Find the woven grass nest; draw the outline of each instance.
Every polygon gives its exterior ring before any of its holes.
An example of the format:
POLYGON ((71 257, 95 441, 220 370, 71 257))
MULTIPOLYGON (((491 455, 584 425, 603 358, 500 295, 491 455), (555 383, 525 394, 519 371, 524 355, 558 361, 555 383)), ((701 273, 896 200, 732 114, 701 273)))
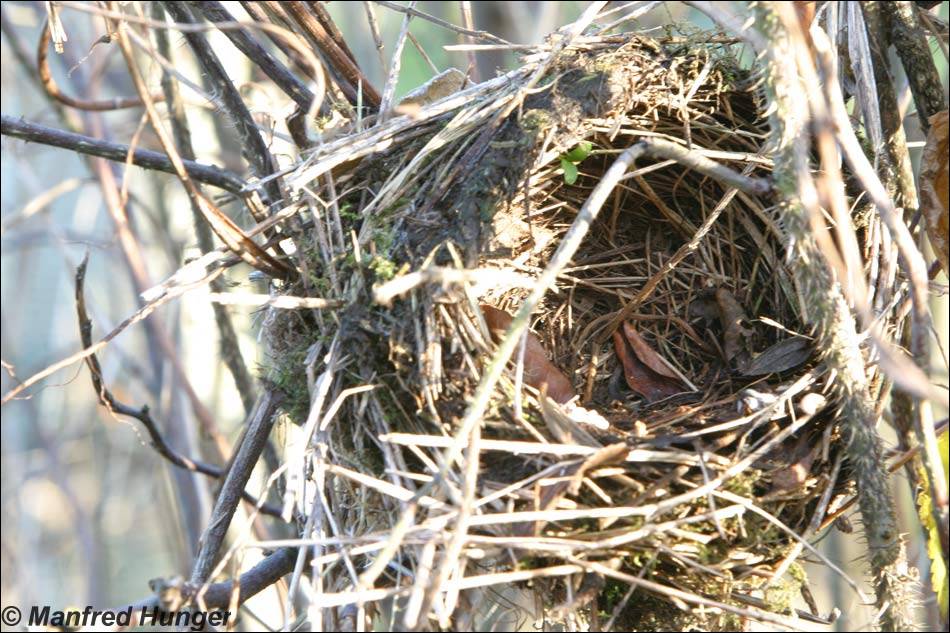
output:
MULTIPOLYGON (((740 67, 727 44, 697 38, 624 36, 585 39, 544 67, 547 51, 527 56, 519 70, 430 103, 406 105, 390 121, 321 144, 287 178, 310 209, 310 247, 299 252, 307 273, 285 291, 338 301, 337 311, 273 311, 265 323, 270 379, 283 394, 286 415, 318 446, 287 493, 306 509, 305 477, 326 477, 333 536, 341 545, 314 554, 328 597, 357 593, 370 610, 401 627, 469 628, 535 620, 640 630, 680 627, 734 629, 742 618, 786 625, 800 593, 810 607, 796 615, 820 621, 800 561, 821 558, 806 541, 847 494, 833 400, 822 396, 825 375, 811 355, 809 328, 785 260, 787 242, 770 193, 742 191, 679 160, 642 156, 613 189, 577 250, 530 317, 533 340, 521 339, 474 427, 463 424, 509 322, 525 300, 594 189, 623 150, 645 140, 666 143, 729 168, 754 182, 770 173, 763 104, 754 72, 740 67), (532 376, 539 368, 563 373, 571 402, 532 376)), ((313 534, 302 512, 301 531, 313 534)))

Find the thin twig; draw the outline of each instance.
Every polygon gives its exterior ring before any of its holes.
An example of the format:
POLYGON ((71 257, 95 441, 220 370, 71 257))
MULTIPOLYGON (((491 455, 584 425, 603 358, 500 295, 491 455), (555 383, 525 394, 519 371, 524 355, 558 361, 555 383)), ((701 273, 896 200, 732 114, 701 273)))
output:
POLYGON ((387 65, 384 50, 384 46, 374 8, 373 3, 368 0, 363 0, 363 3, 371 33, 377 53, 379 57, 381 72, 386 73, 387 65))
POLYGON ((460 34, 479 39, 493 42, 497 44, 510 45, 511 43, 486 31, 472 30, 457 26, 437 17, 414 8, 400 5, 393 2, 382 0, 376 0, 375 3, 395 11, 423 19, 460 34))
MULTIPOLYGON (((52 76, 48 59, 48 52, 51 36, 50 25, 48 20, 43 27, 37 49, 37 72, 43 87, 49 96, 66 106, 88 111, 108 111, 140 107, 144 104, 140 97, 116 97, 111 99, 97 100, 85 100, 72 97, 63 93, 52 76)), ((156 94, 151 96, 155 102, 161 102, 165 97, 161 94, 156 94)))
MULTIPOLYGON (((136 419, 145 427, 154 449, 171 464, 179 468, 218 479, 224 475, 224 470, 216 466, 182 455, 169 445, 152 416, 148 406, 137 408, 121 403, 105 386, 102 379, 102 370, 96 355, 92 352, 84 359, 90 371, 90 377, 100 403, 113 413, 136 419)), ((77 314, 83 349, 92 348, 92 323, 88 316, 85 303, 84 286, 88 257, 88 253, 83 259, 75 274, 75 297, 77 314)), ((260 504, 259 500, 251 494, 244 492, 241 497, 250 504, 259 506, 263 513, 277 517, 281 516, 280 508, 267 504, 260 504)))
MULTIPOLYGON (((389 117, 400 72, 402 55, 409 28, 410 21, 412 16, 408 11, 404 16, 393 52, 390 61, 386 80, 380 105, 379 122, 382 123, 389 117)), ((409 3, 408 8, 412 9, 417 3, 413 0, 409 3)))
POLYGON ((38 382, 62 369, 85 359, 101 350, 112 340, 130 326, 140 322, 152 314, 157 308, 171 300, 207 283, 222 273, 224 269, 217 269, 206 273, 200 278, 191 280, 187 283, 166 288, 162 294, 146 304, 95 343, 35 373, 10 390, 4 395, 0 404, 6 404, 30 387, 38 382))
MULTIPOLYGON (((467 0, 460 0, 459 5, 463 23, 466 30, 470 31, 474 31, 474 21, 471 2, 467 0)), ((474 50, 470 50, 466 53, 468 61, 468 74, 472 81, 478 83, 480 75, 474 50)), ((474 44, 474 38, 470 35, 464 36, 469 44, 474 44)))

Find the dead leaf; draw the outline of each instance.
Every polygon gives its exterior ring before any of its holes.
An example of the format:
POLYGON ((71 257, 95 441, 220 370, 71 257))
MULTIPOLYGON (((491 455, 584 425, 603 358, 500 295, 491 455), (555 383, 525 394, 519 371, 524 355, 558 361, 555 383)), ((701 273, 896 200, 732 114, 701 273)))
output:
POLYGON ((643 396, 650 403, 688 390, 659 356, 628 323, 624 323, 624 336, 619 330, 614 332, 613 337, 615 350, 622 364, 626 381, 629 387, 643 396))
POLYGON ((730 291, 724 288, 717 288, 715 295, 724 331, 724 352, 728 361, 735 362, 737 366, 741 366, 748 358, 749 343, 753 332, 743 324, 748 320, 744 311, 730 291))
POLYGON ((623 325, 624 336, 631 345, 637 357, 655 372, 667 377, 679 380, 679 376, 669 367, 668 363, 653 350, 643 339, 632 325, 628 322, 624 322, 623 325))
POLYGON ((809 339, 802 337, 792 337, 774 344, 755 357, 743 368, 741 373, 748 376, 758 376, 783 372, 798 366, 808 360, 812 352, 809 339))
POLYGON ((918 181, 922 214, 925 219, 928 236, 934 251, 945 273, 950 275, 950 219, 950 203, 947 198, 950 194, 950 174, 948 174, 948 156, 950 149, 948 111, 944 110, 929 117, 930 127, 922 156, 918 181))
POLYGON ((780 468, 772 473, 772 485, 769 495, 773 494, 795 490, 802 486, 807 480, 810 474, 812 464, 819 450, 819 445, 811 446, 811 439, 807 436, 802 436, 791 449, 792 458, 796 461, 780 468))
MULTIPOLYGON (((575 394, 572 384, 560 369, 551 362, 537 335, 528 331, 523 366, 523 374, 525 383, 541 391, 545 384, 547 396, 560 404, 570 401, 575 394)), ((493 338, 497 341, 501 339, 510 326, 513 318, 507 312, 483 303, 480 307, 493 338)))

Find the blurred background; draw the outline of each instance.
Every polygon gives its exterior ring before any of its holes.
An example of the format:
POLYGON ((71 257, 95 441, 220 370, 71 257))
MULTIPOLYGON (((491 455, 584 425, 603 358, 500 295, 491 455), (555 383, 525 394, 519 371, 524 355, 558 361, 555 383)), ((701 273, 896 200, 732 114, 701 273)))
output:
MULTIPOLYGON (((212 498, 208 480, 173 470, 153 449, 138 423, 112 415, 97 403, 85 365, 77 362, 57 372, 2 408, 2 605, 116 606, 148 596, 150 578, 186 574, 212 498), (204 516, 181 517, 177 490, 191 485, 204 516)), ((70 152, 2 137, 2 176, 2 303, 0 307, 4 394, 25 377, 81 349, 73 297, 75 268, 88 252, 86 294, 97 340, 141 306, 140 292, 162 281, 198 252, 188 201, 175 178, 110 163, 108 170, 128 195, 128 223, 134 243, 123 244, 91 163, 70 152)), ((241 398, 220 356, 212 304, 200 295, 187 295, 160 308, 144 326, 125 330, 100 355, 105 382, 119 399, 134 406, 147 405, 172 444, 186 455, 208 454, 206 424, 213 424, 230 445, 237 439, 244 416, 241 398)), ((37 86, 35 50, 46 11, 42 2, 4 2, 0 105, 3 113, 61 129, 65 121, 37 86)), ((114 44, 94 44, 103 33, 102 20, 63 7, 62 18, 68 38, 64 55, 50 54, 54 77, 67 95, 97 98, 134 94, 120 53, 114 44)), ((539 44, 547 33, 579 16, 587 2, 472 2, 474 26, 520 44, 539 44)), ((416 18, 403 56, 397 98, 422 84, 440 70, 469 67, 469 54, 443 47, 464 43, 458 34, 416 18)), ((220 32, 208 33, 259 124, 282 126, 294 105, 256 74, 220 32)), ((233 137, 202 93, 183 87, 198 159, 246 173, 239 153, 219 140, 233 137)), ((329 2, 328 7, 368 78, 378 87, 385 82, 385 71, 370 31, 364 3, 329 2)), ((822 566, 807 565, 813 593, 823 613, 836 605, 843 610, 835 630, 868 629, 873 615, 849 587, 822 566)), ((921 571, 921 621, 937 623, 925 546, 902 469, 893 478, 912 563, 921 571)), ((88 133, 128 144, 140 128, 140 109, 84 114, 79 118, 88 133)), ((661 2, 629 27, 648 31, 679 22, 686 31, 711 28, 708 19, 677 2, 661 2)), ((858 535, 829 530, 819 548, 873 594, 865 581, 858 535)), ((246 363, 253 373, 266 363, 259 350, 257 314, 253 308, 229 307, 246 363)), ((947 293, 934 305, 942 347, 933 349, 937 383, 947 385, 947 293)), ((380 3, 372 3, 389 60, 404 15, 380 3)), ((477 52, 477 76, 483 80, 518 63, 514 53, 477 52)), ((175 67, 201 87, 203 79, 178 34, 171 32, 175 67)), ((417 8, 456 25, 464 23, 458 2, 418 2, 417 8)), ((247 266, 228 270, 229 292, 260 292, 249 279, 247 266)), ((248 603, 249 611, 272 625, 272 589, 248 603)), ((910 112, 908 132, 916 161, 923 141, 910 112)), ((718 3, 742 20, 748 9, 744 3, 718 3)), ((935 56, 946 85, 947 59, 935 46, 935 56)), ((247 17, 237 2, 223 3, 239 20, 247 17)), ((160 67, 147 67, 150 85, 157 87, 160 67)), ((150 133, 143 133, 140 146, 156 148, 150 133)), ((296 158, 276 150, 278 159, 289 165, 296 158)), ((947 20, 947 2, 938 11, 947 20)))

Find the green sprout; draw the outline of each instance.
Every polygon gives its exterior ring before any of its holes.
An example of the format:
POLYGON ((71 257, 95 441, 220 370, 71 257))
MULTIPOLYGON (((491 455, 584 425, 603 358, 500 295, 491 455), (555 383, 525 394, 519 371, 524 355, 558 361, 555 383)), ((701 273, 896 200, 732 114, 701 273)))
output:
POLYGON ((577 180, 579 173, 577 165, 590 155, 592 148, 592 144, 587 141, 583 141, 568 152, 560 156, 560 165, 563 172, 565 183, 572 186, 577 180))

